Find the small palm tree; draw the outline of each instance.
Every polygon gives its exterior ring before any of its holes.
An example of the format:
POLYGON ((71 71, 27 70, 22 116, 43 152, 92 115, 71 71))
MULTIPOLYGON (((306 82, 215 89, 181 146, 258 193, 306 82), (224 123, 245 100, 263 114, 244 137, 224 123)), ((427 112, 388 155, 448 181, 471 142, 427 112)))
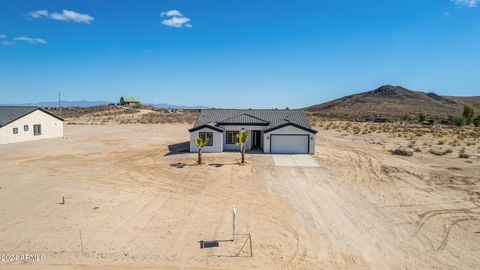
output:
POLYGON ((240 145, 241 154, 242 160, 241 158, 241 163, 243 164, 245 163, 245 159, 246 143, 248 139, 248 132, 241 132, 236 135, 236 136, 238 140, 237 145, 240 145))
POLYGON ((198 149, 198 164, 202 164, 202 148, 208 144, 208 139, 202 140, 204 139, 198 138, 196 138, 195 141, 195 143, 198 149))

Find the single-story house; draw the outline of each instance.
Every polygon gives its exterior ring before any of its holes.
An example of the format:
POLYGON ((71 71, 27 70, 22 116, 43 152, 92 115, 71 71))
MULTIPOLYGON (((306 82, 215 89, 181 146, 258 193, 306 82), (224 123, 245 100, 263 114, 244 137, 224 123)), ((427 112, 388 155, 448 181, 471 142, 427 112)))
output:
POLYGON ((315 150, 315 135, 317 131, 312 129, 307 118, 302 110, 278 109, 202 109, 200 114, 193 128, 189 129, 190 135, 190 152, 195 152, 199 151, 195 143, 196 138, 208 139, 208 145, 203 148, 203 152, 239 151, 240 146, 236 145, 238 141, 236 135, 240 132, 248 132, 249 138, 246 144, 246 150, 261 149, 264 153, 285 154, 314 154, 315 150))
POLYGON ((125 106, 133 106, 140 105, 141 103, 139 98, 138 97, 128 96, 122 96, 120 99, 120 105, 125 106))
POLYGON ((4 144, 50 138, 63 137, 63 119, 41 108, 34 106, 0 106, 0 144, 4 144))

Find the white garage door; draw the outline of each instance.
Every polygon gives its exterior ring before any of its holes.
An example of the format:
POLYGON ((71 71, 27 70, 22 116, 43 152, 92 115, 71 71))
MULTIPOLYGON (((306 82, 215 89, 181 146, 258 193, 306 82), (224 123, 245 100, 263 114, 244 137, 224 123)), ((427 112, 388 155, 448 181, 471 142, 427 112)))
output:
POLYGON ((271 154, 305 154, 309 153, 309 135, 271 135, 271 154))

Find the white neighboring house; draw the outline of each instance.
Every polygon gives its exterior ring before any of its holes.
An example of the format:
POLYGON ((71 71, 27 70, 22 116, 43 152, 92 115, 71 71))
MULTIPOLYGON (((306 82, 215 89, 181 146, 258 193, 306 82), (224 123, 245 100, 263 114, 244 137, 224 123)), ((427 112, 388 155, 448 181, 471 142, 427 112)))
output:
POLYGON ((45 110, 35 106, 0 106, 0 144, 4 144, 29 141, 50 138, 63 137, 63 119, 45 110))
POLYGON ((193 128, 189 129, 190 135, 190 153, 199 151, 194 142, 196 138, 208 139, 209 143, 203 148, 203 152, 239 151, 236 135, 240 132, 249 132, 249 138, 246 144, 246 150, 259 149, 265 153, 280 154, 315 154, 315 135, 317 131, 312 129, 307 118, 302 110, 276 109, 204 109, 201 112, 193 128))

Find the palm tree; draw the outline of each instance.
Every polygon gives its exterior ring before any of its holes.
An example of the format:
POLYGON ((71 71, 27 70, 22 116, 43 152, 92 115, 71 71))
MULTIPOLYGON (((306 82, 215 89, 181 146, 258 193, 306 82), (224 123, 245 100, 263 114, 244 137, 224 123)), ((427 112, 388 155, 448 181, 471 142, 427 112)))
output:
POLYGON ((241 163, 243 164, 245 163, 245 159, 246 143, 248 139, 248 132, 241 132, 236 135, 236 136, 238 140, 237 145, 240 145, 241 155, 242 156, 241 163))
POLYGON ((208 144, 208 139, 202 140, 204 139, 198 138, 196 138, 195 141, 195 143, 198 149, 198 164, 202 164, 202 148, 208 144))

